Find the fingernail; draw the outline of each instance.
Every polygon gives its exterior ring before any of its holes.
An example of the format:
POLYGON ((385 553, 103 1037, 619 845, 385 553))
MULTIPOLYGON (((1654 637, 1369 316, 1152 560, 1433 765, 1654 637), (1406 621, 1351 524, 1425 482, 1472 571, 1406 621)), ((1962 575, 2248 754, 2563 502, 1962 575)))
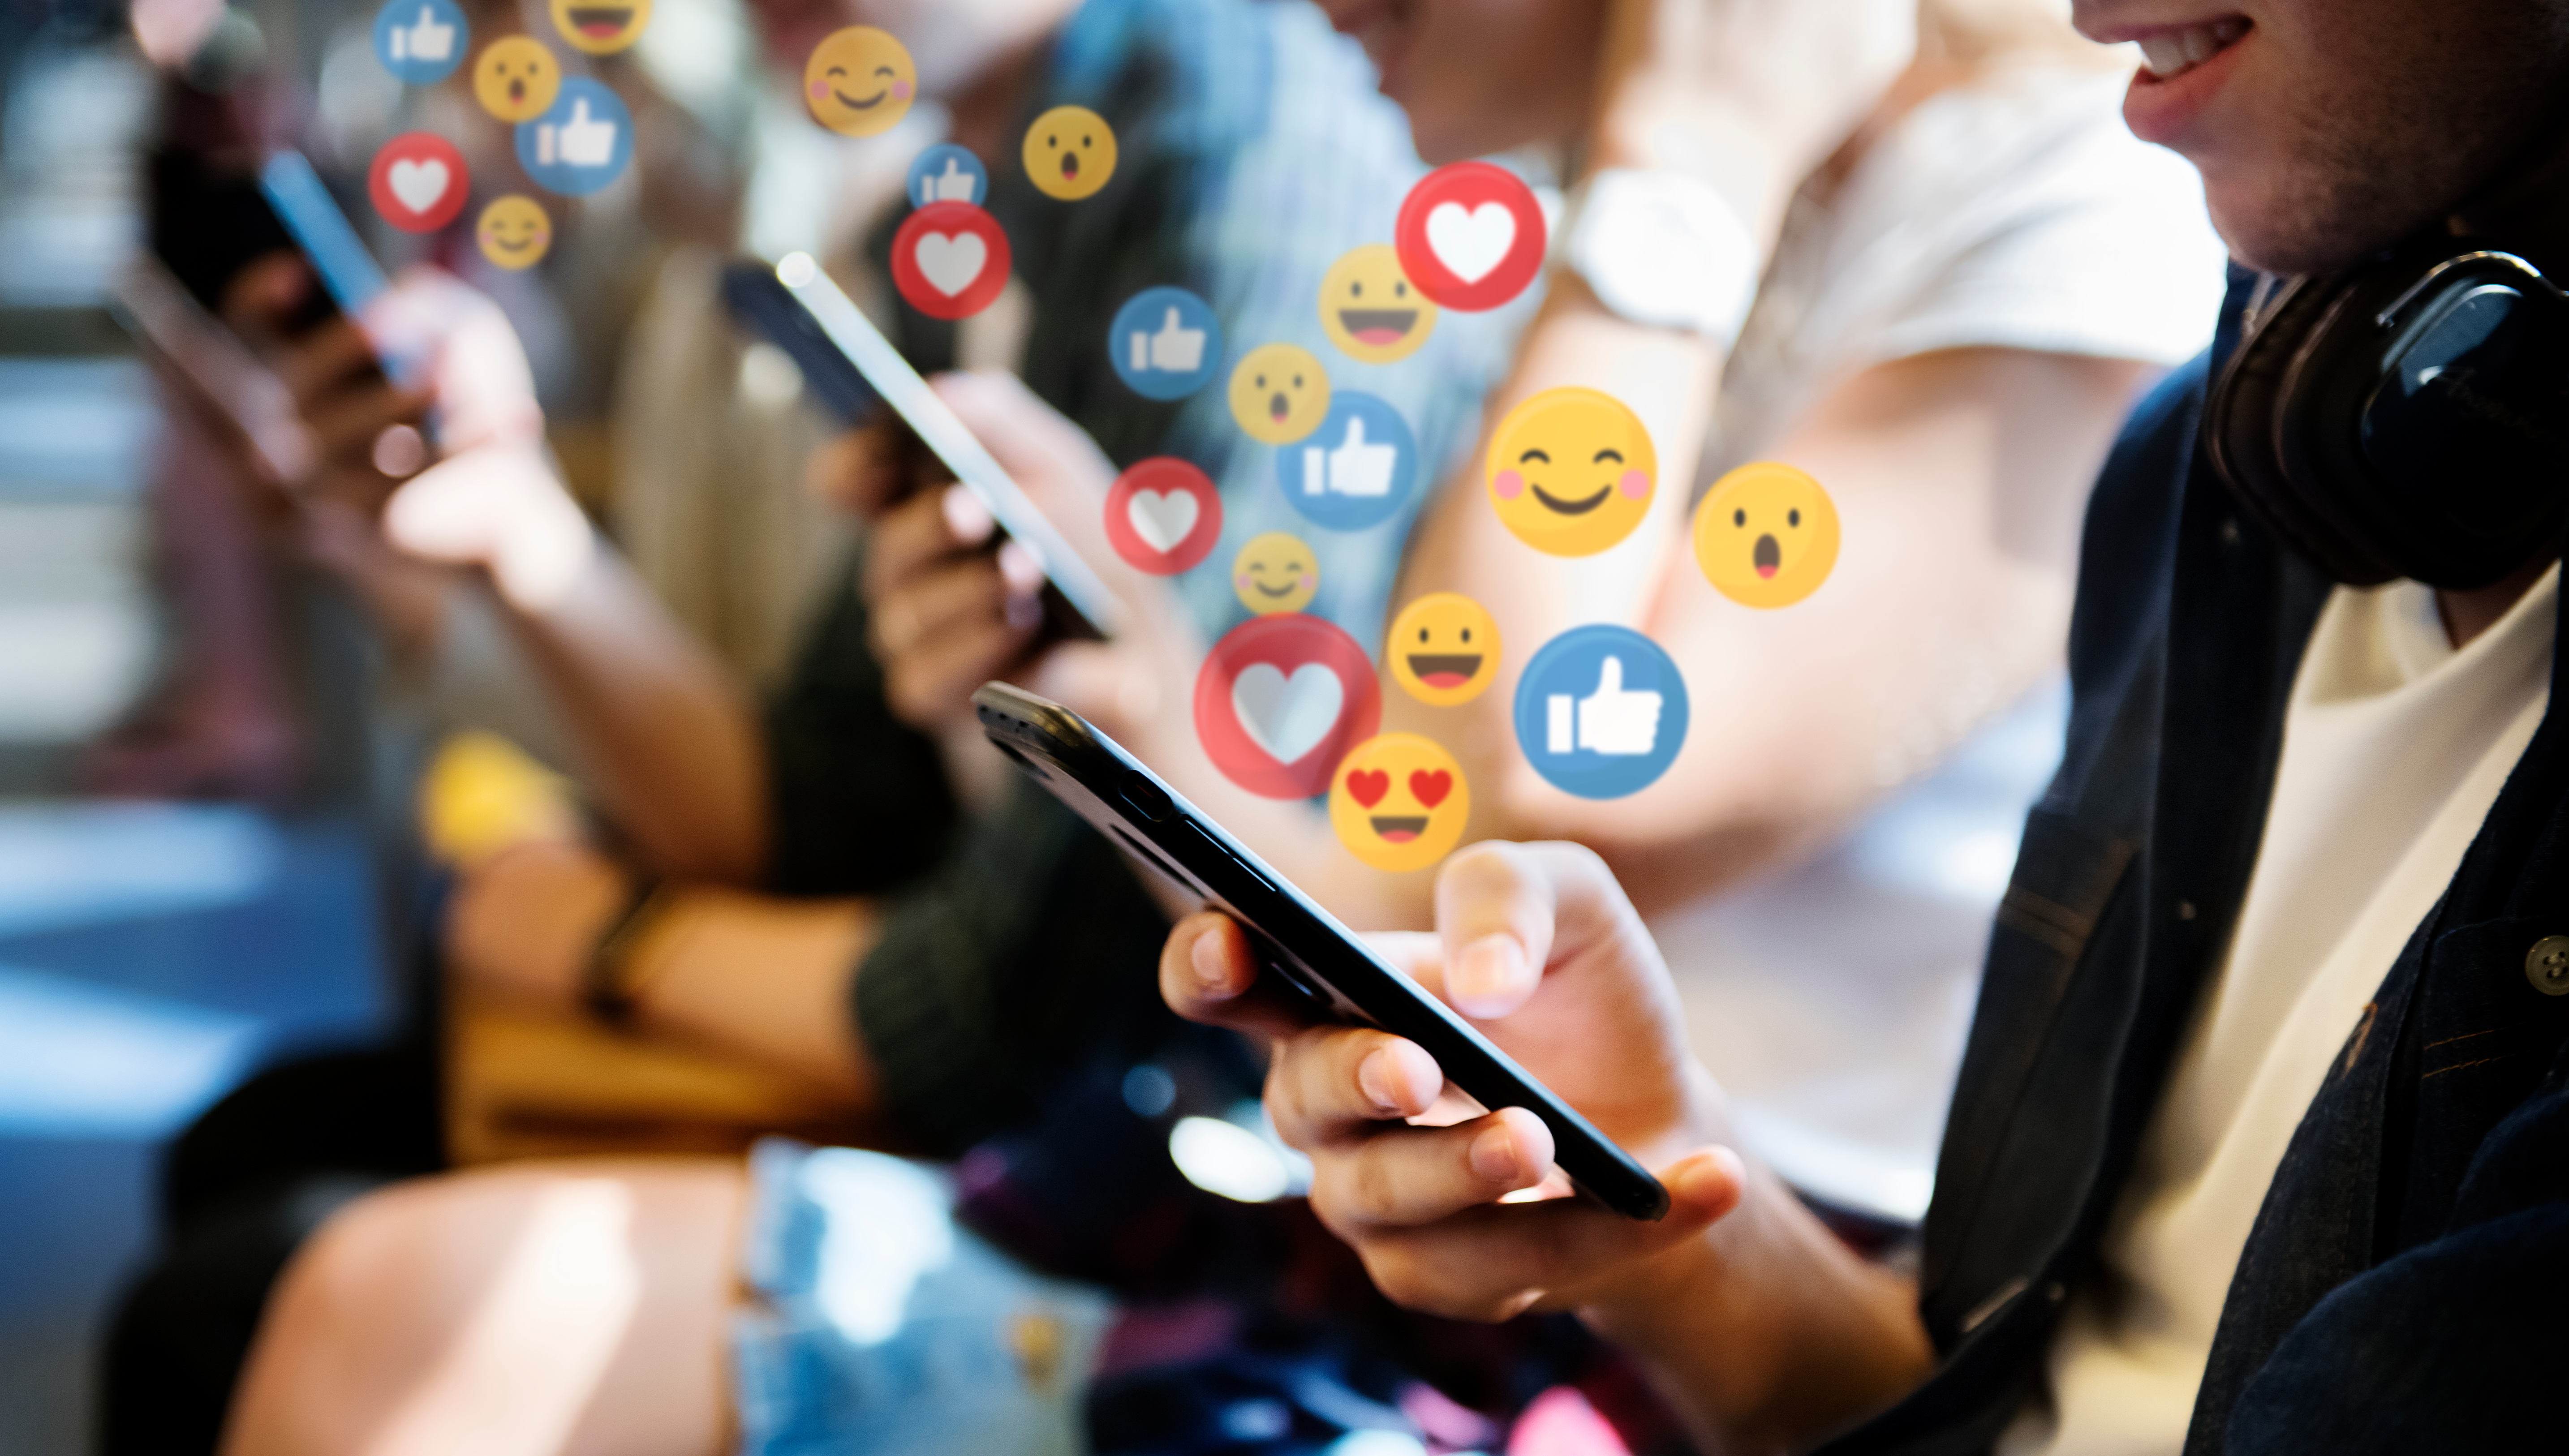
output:
POLYGON ((954 538, 959 544, 974 545, 986 539, 995 525, 991 515, 969 488, 958 484, 947 488, 940 502, 941 511, 954 538))
POLYGON ((1401 1071, 1394 1048, 1385 1045, 1368 1055, 1360 1062, 1357 1073, 1358 1086, 1379 1112, 1388 1115, 1398 1114, 1403 1106, 1400 1087, 1401 1071))
POLYGON ((1512 936, 1496 932, 1465 945, 1448 973, 1447 984, 1456 1005, 1472 1014, 1497 1014, 1512 1009, 1521 995, 1526 975, 1525 958, 1521 944, 1512 936))
POLYGON ((1690 1157, 1672 1172, 1668 1191, 1677 1203, 1693 1205, 1727 1202, 1737 1196, 1744 1178, 1744 1165, 1736 1153, 1727 1148, 1716 1147, 1690 1157))
POLYGON ((1522 1164, 1512 1135, 1506 1125, 1492 1126, 1476 1137, 1469 1150, 1469 1163, 1475 1174, 1492 1183, 1514 1184, 1522 1181, 1522 1164))
POLYGON ((1208 1000, 1227 1000, 1237 994, 1214 931, 1209 929, 1197 937, 1190 951, 1190 960, 1197 978, 1200 992, 1208 1000))
POLYGON ((1040 587, 1044 574, 1040 562, 1031 550, 1018 542, 1010 541, 1002 546, 996 555, 1003 582, 1015 593, 1031 594, 1040 587))

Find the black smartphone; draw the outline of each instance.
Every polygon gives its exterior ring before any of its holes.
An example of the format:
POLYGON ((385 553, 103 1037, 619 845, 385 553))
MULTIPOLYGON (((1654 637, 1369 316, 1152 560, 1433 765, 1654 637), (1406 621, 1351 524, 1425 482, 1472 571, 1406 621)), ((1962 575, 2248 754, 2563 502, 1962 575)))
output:
POLYGON ((723 280, 723 296, 738 318, 796 361, 813 393, 846 425, 859 424, 881 406, 889 406, 937 460, 989 510, 1001 533, 1032 552, 1046 575, 1042 602, 1053 636, 1103 640, 1119 626, 1120 608, 1108 587, 922 379, 808 254, 794 252, 774 265, 746 260, 731 265, 723 280))
POLYGON ((1487 1109, 1515 1106, 1533 1111, 1554 1133, 1556 1163, 1578 1188, 1627 1218, 1654 1222, 1668 1211, 1668 1194, 1652 1175, 1461 1018, 1366 946, 1360 939, 1114 742, 1068 708, 994 681, 977 689, 973 701, 985 735, 1008 757, 1144 867, 1195 901, 1228 913, 1241 923, 1267 971, 1319 1014, 1382 1029, 1418 1043, 1434 1057, 1450 1084, 1487 1109))

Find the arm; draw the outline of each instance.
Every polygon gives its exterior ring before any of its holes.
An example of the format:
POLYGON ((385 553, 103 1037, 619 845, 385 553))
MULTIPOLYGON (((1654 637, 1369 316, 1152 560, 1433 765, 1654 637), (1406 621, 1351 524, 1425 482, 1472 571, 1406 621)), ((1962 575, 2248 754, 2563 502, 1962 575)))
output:
MULTIPOLYGON (((2142 365, 2010 350, 1958 350, 1876 366, 1838 386, 1770 454, 1803 469, 1829 489, 1846 524, 1841 558, 1826 587, 1789 609, 1762 612, 1721 599, 1696 568, 1681 521, 1655 549, 1656 575, 1626 620, 1669 649, 1701 704, 1679 756, 1650 793, 1600 804, 1553 790, 1515 749, 1513 670, 1462 708, 1424 708, 1385 680, 1386 727, 1430 733, 1460 757, 1474 790, 1475 837, 1576 839, 1601 851, 1647 910, 1682 902, 1830 833, 1895 784, 1919 771, 2056 664, 2068 608, 2080 494, 2063 486, 2093 475, 2142 365)), ((1506 533, 1475 480, 1454 482, 1415 542, 1399 597, 1452 589, 1474 596, 1497 616, 1510 664, 1521 665, 1545 640, 1581 620, 1562 586, 1580 566, 1544 558, 1506 533)), ((1683 502, 1682 475, 1664 466, 1654 511, 1683 502)), ((1610 332, 1558 332, 1565 354, 1608 345, 1610 332)))
POLYGON ((1673 1204, 1658 1224, 1637 1224, 1580 1199, 1500 1202, 1552 1176, 1550 1131, 1523 1109, 1505 1109, 1448 1126, 1412 1126, 1440 1094, 1441 1073, 1418 1046, 1372 1029, 1306 1025, 1267 994, 1239 926, 1215 913, 1191 917, 1169 936, 1161 966, 1162 992, 1178 1012, 1275 1041, 1266 1101, 1281 1133, 1314 1160, 1313 1211, 1360 1254, 1377 1283, 1397 1302, 1460 1318, 1503 1318, 1531 1308, 1570 1308, 1642 1356, 1711 1450, 1789 1449, 1885 1405, 1923 1378, 1933 1359, 1908 1281, 1867 1265, 1826 1233, 1775 1179, 1729 1153, 1720 1092, 1683 1050, 1681 1017, 1655 949, 1600 860, 1574 846, 1481 844, 1450 859, 1436 880, 1437 935, 1384 937, 1424 984, 1471 1012, 1492 1039, 1659 1174, 1673 1204))
MULTIPOLYGON (((576 741, 583 769, 607 812, 659 870, 738 882, 758 874, 766 841, 764 773, 755 724, 737 688, 597 540, 541 455, 542 428, 524 358, 504 316, 483 296, 438 275, 410 274, 368 319, 369 328, 428 339, 436 365, 430 388, 400 390, 375 370, 369 333, 340 318, 288 339, 281 327, 313 283, 298 261, 279 255, 247 270, 227 298, 226 316, 273 359, 316 443, 317 468, 298 491, 317 536, 337 539, 320 553, 352 574, 360 595, 379 604, 419 598, 417 584, 388 590, 408 559, 485 572, 576 741), (404 481, 378 470, 375 446, 389 427, 420 423, 435 405, 446 458, 404 481)), ((433 650, 435 611, 413 612, 407 633, 420 648, 433 650)))

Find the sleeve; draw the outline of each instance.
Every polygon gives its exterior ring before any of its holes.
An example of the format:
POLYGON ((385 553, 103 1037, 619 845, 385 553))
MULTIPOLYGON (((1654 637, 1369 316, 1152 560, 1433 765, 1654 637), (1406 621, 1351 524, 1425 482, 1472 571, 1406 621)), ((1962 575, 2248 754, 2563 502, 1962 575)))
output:
POLYGON ((765 725, 773 832, 768 888, 783 895, 842 896, 880 892, 912 879, 941 856, 954 835, 958 811, 936 744, 898 721, 886 700, 882 672, 867 644, 867 615, 854 581, 862 553, 851 552, 785 686, 769 708, 765 725))
POLYGON ((854 981, 856 1019, 895 1119, 921 1151, 948 1156, 1038 1111, 1042 1092, 1075 1065, 1103 1053, 1138 1062, 1185 1028, 1159 997, 1156 965, 1169 922, 1114 847, 1042 790, 1020 782, 994 812, 979 817, 931 881, 902 898, 854 981))
POLYGON ((1870 321, 1844 320, 1862 364, 1960 347, 2004 347, 2176 365, 2208 344, 2224 290, 2226 250, 2207 219, 2199 178, 2182 158, 2132 138, 2119 116, 2119 87, 2083 75, 2073 83, 2027 81, 1938 99, 1922 108, 1866 168, 1847 209, 1863 219, 1832 271, 1853 282, 1849 298, 1874 298, 1870 321))

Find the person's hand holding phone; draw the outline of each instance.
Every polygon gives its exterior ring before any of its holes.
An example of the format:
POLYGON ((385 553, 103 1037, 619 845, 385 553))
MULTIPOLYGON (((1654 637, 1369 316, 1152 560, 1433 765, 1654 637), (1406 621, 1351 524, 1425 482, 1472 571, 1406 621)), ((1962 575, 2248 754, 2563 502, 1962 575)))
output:
POLYGON ((1265 1102, 1282 1136, 1313 1159, 1312 1210, 1358 1252, 1377 1284, 1398 1303, 1453 1317, 1499 1319, 1533 1308, 1572 1308, 1657 1366, 1711 1448, 1767 1449, 1799 1444, 1891 1398, 1922 1375, 1932 1357, 1906 1280, 1865 1264, 1831 1236, 1773 1176, 1732 1154, 1721 1092, 1685 1048, 1681 1013, 1653 942, 1602 860, 1578 845, 1489 843, 1455 854, 1436 882, 1436 933, 1375 937, 1376 946, 1658 1176, 1672 1202, 1661 1221, 1639 1223, 1585 1199, 1558 1198, 1550 1129, 1526 1109, 1501 1109, 1457 1122, 1436 1114, 1443 1073, 1419 1045, 1374 1029, 1312 1020, 1306 1006, 1265 982, 1241 926, 1217 911, 1182 920, 1165 943, 1160 970, 1164 999, 1183 1016, 1271 1040, 1274 1049, 1265 1102))
POLYGON ((1116 596, 1127 613, 1113 643, 1054 643, 1030 658, 1040 635, 1043 573, 1034 555, 1014 541, 988 548, 998 527, 972 492, 934 476, 934 460, 886 422, 843 436, 815 460, 814 489, 873 524, 863 582, 873 639, 894 711, 914 727, 932 734, 971 725, 971 691, 992 678, 1014 681, 1072 707, 1151 760, 1157 710, 1177 700, 1203 651, 1182 604, 1167 582, 1126 567, 1105 540, 1101 516, 1115 470, 1085 433, 1006 373, 945 374, 932 382, 937 394, 1116 596))

